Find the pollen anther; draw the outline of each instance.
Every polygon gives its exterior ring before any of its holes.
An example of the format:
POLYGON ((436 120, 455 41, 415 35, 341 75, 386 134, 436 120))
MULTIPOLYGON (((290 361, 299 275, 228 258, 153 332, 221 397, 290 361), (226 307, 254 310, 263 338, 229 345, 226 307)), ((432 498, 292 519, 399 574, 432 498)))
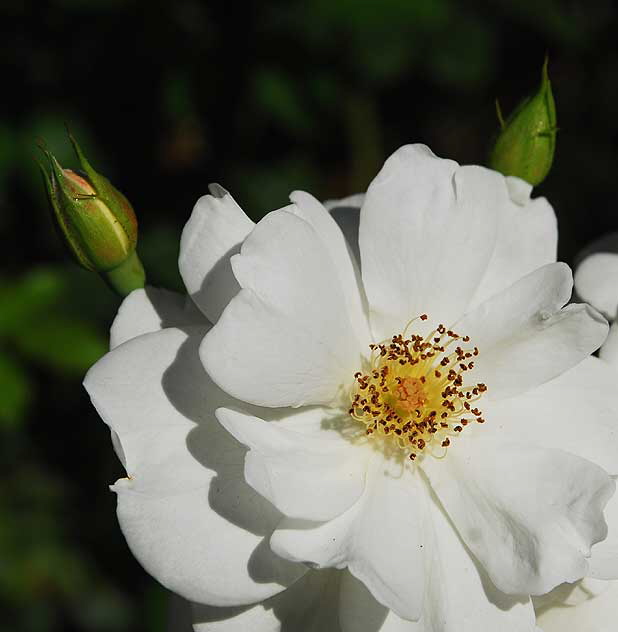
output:
MULTIPOLYGON (((430 453, 435 456, 443 456, 453 438, 472 422, 463 415, 473 415, 473 420, 481 424, 485 422, 480 409, 474 404, 488 389, 484 383, 464 384, 463 373, 468 378, 475 365, 469 358, 479 356, 478 347, 464 348, 461 344, 470 342, 470 336, 462 336, 440 324, 426 337, 415 334, 407 335, 407 329, 382 343, 370 345, 371 352, 370 369, 365 373, 355 372, 349 415, 366 426, 365 433, 368 438, 390 437, 413 462, 422 453, 430 453), (458 345, 453 351, 451 346, 456 340, 458 345)), ((422 314, 418 319, 426 320, 428 315, 422 314)))

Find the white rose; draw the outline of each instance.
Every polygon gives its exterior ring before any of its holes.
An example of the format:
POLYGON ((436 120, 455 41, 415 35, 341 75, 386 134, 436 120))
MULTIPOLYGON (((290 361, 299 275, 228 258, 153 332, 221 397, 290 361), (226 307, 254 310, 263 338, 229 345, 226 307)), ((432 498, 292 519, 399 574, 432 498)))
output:
POLYGON ((124 302, 112 331, 113 350, 90 371, 85 384, 101 416, 111 426, 116 448, 130 476, 115 483, 121 527, 137 559, 164 585, 196 603, 196 630, 275 630, 410 631, 535 630, 531 597, 587 575, 596 561, 590 547, 607 536, 603 510, 613 492, 618 452, 611 380, 591 353, 606 339, 607 322, 588 305, 567 305, 573 284, 568 266, 555 262, 557 236, 553 211, 544 199, 529 200, 530 188, 519 179, 437 158, 424 146, 413 145, 396 151, 370 186, 360 211, 335 209, 332 214, 305 192, 291 194, 292 204, 252 224, 227 192, 216 186, 198 202, 181 240, 180 268, 193 302, 157 290, 136 291, 124 302), (346 237, 332 217, 344 220, 346 237))

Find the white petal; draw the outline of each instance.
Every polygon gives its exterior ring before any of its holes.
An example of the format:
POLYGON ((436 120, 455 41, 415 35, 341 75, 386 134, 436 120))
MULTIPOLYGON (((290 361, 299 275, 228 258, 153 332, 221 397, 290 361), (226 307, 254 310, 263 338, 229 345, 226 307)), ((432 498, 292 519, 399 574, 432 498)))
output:
POLYGON ((359 236, 363 279, 370 306, 372 327, 377 340, 386 338, 401 330, 411 318, 425 312, 434 318, 449 324, 461 316, 485 273, 494 249, 498 218, 495 208, 509 196, 502 175, 480 167, 471 166, 459 167, 455 162, 438 158, 424 145, 410 145, 401 148, 390 157, 369 188, 361 212, 359 236))
POLYGON ((421 464, 431 484, 465 543, 484 566, 494 584, 508 594, 543 594, 560 583, 576 581, 586 574, 591 545, 603 539, 608 534, 602 511, 614 491, 614 482, 601 468, 585 460, 558 450, 547 450, 523 443, 509 443, 477 434, 473 437, 458 436, 442 461, 428 456, 421 464))
POLYGON ((197 349, 205 330, 197 328, 186 332, 170 329, 134 338, 108 354, 88 372, 85 385, 99 413, 121 440, 129 478, 119 480, 112 489, 117 492, 119 521, 131 550, 144 567, 165 586, 188 599, 218 605, 232 605, 248 603, 271 596, 302 574, 302 570, 273 556, 266 541, 281 515, 243 481, 244 450, 214 419, 214 409, 231 400, 208 380, 199 360, 197 349))
POLYGON ((124 299, 110 329, 110 350, 130 339, 146 333, 150 333, 168 327, 178 327, 207 324, 203 315, 186 296, 164 289, 149 286, 145 288, 135 290, 124 299))
POLYGON ((443 511, 434 500, 429 507, 433 528, 433 538, 429 543, 431 554, 427 552, 428 582, 423 617, 417 627, 419 632, 475 632, 479 630, 500 630, 504 632, 531 632, 535 627, 534 611, 529 597, 513 598, 499 591, 491 582, 482 568, 471 556, 443 511))
POLYGON ((510 200, 515 204, 524 207, 530 202, 530 196, 532 192, 533 186, 526 181, 516 176, 507 176, 505 180, 509 194, 510 200))
POLYGON ((268 214, 257 226, 244 243, 240 254, 233 258, 234 271, 243 289, 230 303, 217 324, 206 337, 201 349, 201 356, 208 373, 219 386, 241 400, 264 406, 299 406, 309 404, 329 404, 341 391, 342 385, 348 385, 360 365, 362 345, 354 334, 334 264, 325 245, 310 224, 285 209, 268 214))
POLYGON ((402 469, 397 477, 392 472, 382 473, 381 456, 368 479, 364 494, 348 511, 331 521, 322 524, 284 519, 271 538, 271 545, 274 551, 291 560, 304 562, 319 567, 348 568, 351 573, 365 584, 378 601, 408 620, 419 618, 424 594, 423 549, 423 525, 425 494, 418 480, 407 467, 402 469))
POLYGON ((610 328, 608 336, 601 348, 598 356, 612 368, 614 375, 618 372, 618 322, 613 322, 610 328))
POLYGON ((564 450, 591 461, 605 469, 609 474, 618 475, 618 402, 613 395, 616 385, 616 374, 597 358, 591 356, 576 366, 550 381, 517 397, 499 401, 489 400, 481 405, 487 421, 481 432, 498 436, 523 437, 529 445, 564 450))
POLYGON ((366 299, 357 261, 347 243, 343 233, 335 221, 321 203, 308 193, 301 191, 295 191, 289 196, 293 204, 290 208, 291 212, 306 220, 313 227, 320 237, 333 263, 348 310, 348 315, 358 339, 365 348, 372 342, 368 324, 366 299))
POLYGON ((310 571, 289 588, 275 596, 255 606, 242 608, 216 608, 199 605, 193 607, 194 632, 339 632, 338 617, 338 607, 339 587, 341 572, 330 570, 310 571))
POLYGON ((511 397, 550 380, 583 360, 601 345, 607 334, 608 326, 604 318, 592 308, 584 304, 578 305, 572 304, 560 310, 569 298, 572 285, 570 269, 564 263, 553 263, 538 269, 471 311, 455 327, 458 333, 469 335, 481 352, 475 362, 474 381, 487 381, 490 398, 511 397))
POLYGON ((498 215, 498 230, 495 248, 484 275, 471 303, 471 308, 503 290, 522 277, 542 266, 556 261, 557 241, 557 226, 555 213, 545 198, 530 199, 531 185, 516 177, 507 177, 505 180, 509 194, 494 210, 498 215))
POLYGON ((592 596, 574 606, 557 606, 540 609, 537 615, 537 622, 542 632, 615 632, 618 619, 618 581, 607 582, 607 587, 601 594, 592 596))
POLYGON ((575 276, 575 287, 578 295, 585 301, 591 304, 609 319, 613 321, 618 310, 618 254, 602 252, 592 254, 583 260, 577 268, 575 276))
POLYGON ((589 561, 589 575, 594 578, 609 580, 618 579, 618 495, 615 493, 608 503, 605 510, 605 516, 608 526, 607 538, 592 547, 592 555, 589 561))
POLYGON ((535 628, 534 612, 529 598, 512 598, 498 591, 470 555, 438 505, 432 501, 430 505, 430 535, 425 542, 427 584, 422 616, 417 622, 406 621, 376 602, 361 582, 349 576, 343 576, 341 590, 341 620, 342 632, 452 632, 477 632, 487 630, 500 630, 504 632, 533 632, 535 628))
POLYGON ((218 185, 209 185, 211 195, 202 196, 197 202, 190 218, 183 231, 180 245, 179 270, 189 294, 211 322, 216 323, 223 310, 240 288, 232 272, 229 258, 240 250, 240 245, 255 225, 245 214, 227 191, 218 185))
MULTIPOLYGON (((312 436, 276 422, 268 422, 233 410, 222 408, 217 411, 217 417, 226 429, 239 441, 250 448, 245 460, 245 478, 252 487, 288 517, 319 521, 329 520, 341 514, 357 501, 364 489, 368 452, 361 450, 338 434, 312 436)), ((313 409, 314 417, 328 423, 328 410, 313 409)))

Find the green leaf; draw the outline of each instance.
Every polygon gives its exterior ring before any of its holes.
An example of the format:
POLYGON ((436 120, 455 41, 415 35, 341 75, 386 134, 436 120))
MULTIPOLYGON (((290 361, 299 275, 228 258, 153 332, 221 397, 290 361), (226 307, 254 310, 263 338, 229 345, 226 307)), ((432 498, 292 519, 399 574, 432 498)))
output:
POLYGON ((13 359, 0 349, 0 383, 2 387, 0 391, 0 428, 16 428, 21 424, 24 418, 32 396, 32 385, 25 370, 13 359))
POLYGON ((9 336, 21 329, 33 319, 44 318, 50 308, 61 301, 65 294, 66 288, 65 280, 60 272, 51 268, 40 268, 29 272, 17 281, 10 281, 6 279, 0 279, 0 335, 9 336))
POLYGON ((145 592, 143 611, 146 617, 146 629, 152 632, 164 632, 168 629, 166 622, 168 619, 168 612, 171 594, 167 590, 162 587, 152 583, 145 592))
POLYGON ((259 106, 279 123, 290 130, 302 133, 310 130, 312 122, 309 108, 305 105, 299 92, 299 85, 284 73, 274 68, 261 68, 254 75, 254 86, 255 100, 259 106))
POLYGON ((82 374, 107 351, 107 345, 104 336, 88 322, 74 317, 51 315, 50 317, 37 322, 27 329, 21 330, 15 338, 14 342, 19 350, 36 362, 49 368, 71 374, 82 374))

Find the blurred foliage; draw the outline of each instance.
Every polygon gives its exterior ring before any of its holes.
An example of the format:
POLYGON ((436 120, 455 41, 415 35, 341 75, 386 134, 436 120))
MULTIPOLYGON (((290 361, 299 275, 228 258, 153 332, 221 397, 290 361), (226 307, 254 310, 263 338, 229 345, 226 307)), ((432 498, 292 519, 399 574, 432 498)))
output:
POLYGON ((71 282, 70 276, 61 269, 48 267, 33 269, 17 280, 0 279, 0 302, 2 309, 0 316, 0 343, 9 352, 13 351, 23 357, 24 361, 35 363, 53 372, 80 376, 107 350, 106 340, 93 325, 87 315, 77 313, 70 300, 71 294, 77 288, 71 282))
POLYGON ((111 450, 108 430, 98 418, 80 385, 84 372, 106 349, 107 331, 119 303, 100 279, 70 264, 51 223, 34 157, 36 141, 42 137, 64 166, 76 166, 63 127, 68 122, 90 158, 132 202, 140 221, 139 250, 151 283, 182 290, 176 264, 180 233, 196 199, 216 180, 230 190, 253 218, 286 203, 290 189, 304 188, 325 199, 363 190, 388 153, 405 142, 424 141, 437 153, 465 163, 484 163, 499 126, 492 107, 497 96, 506 112, 536 86, 539 66, 547 51, 560 124, 554 168, 538 192, 551 198, 560 219, 560 257, 569 263, 585 243, 617 226, 615 181, 618 123, 615 99, 618 90, 617 7, 609 0, 496 0, 385 0, 373 4, 351 0, 277 0, 237 2, 187 0, 161 4, 132 0, 5 0, 0 7, 4 93, 0 125, 0 233, 3 245, 0 272, 0 576, 0 632, 162 631, 166 594, 137 566, 116 524, 113 496, 106 486, 123 473, 111 450))

